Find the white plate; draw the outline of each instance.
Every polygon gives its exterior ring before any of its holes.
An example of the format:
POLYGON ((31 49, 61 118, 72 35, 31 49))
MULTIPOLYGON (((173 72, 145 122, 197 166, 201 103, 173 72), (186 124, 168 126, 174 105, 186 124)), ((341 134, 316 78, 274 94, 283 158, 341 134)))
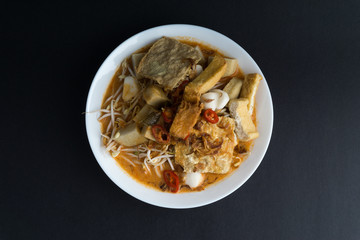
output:
POLYGON ((256 97, 256 106, 258 126, 260 137, 256 139, 251 154, 234 173, 223 180, 207 188, 203 191, 199 192, 176 194, 166 193, 149 188, 136 181, 126 173, 106 151, 101 141, 99 124, 97 120, 98 114, 96 113, 86 114, 86 128, 89 141, 92 150, 99 164, 103 170, 112 181, 123 190, 134 197, 138 199, 153 205, 170 208, 189 208, 201 206, 212 203, 225 197, 243 185, 254 172, 262 161, 268 146, 271 137, 273 122, 273 111, 271 95, 265 77, 255 62, 245 50, 236 43, 227 37, 215 31, 202 27, 191 25, 182 25, 168 25, 156 27, 139 33, 133 36, 118 46, 106 59, 99 69, 92 82, 87 99, 86 112, 91 112, 100 109, 103 96, 108 85, 116 70, 124 58, 128 57, 131 53, 155 41, 163 36, 174 37, 181 37, 186 36, 210 45, 218 49, 227 56, 238 59, 239 64, 245 74, 250 73, 258 73, 262 75, 263 79, 260 84, 256 97))

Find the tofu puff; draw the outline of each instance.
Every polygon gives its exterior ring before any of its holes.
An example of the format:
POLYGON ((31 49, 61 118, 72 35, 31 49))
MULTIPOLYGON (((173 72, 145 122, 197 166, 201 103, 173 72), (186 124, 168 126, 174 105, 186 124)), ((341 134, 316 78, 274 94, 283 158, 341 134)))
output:
POLYGON ((176 114, 176 116, 171 126, 170 130, 170 134, 175 137, 182 139, 185 139, 190 133, 190 131, 196 123, 197 120, 203 108, 203 104, 194 103, 190 103, 186 101, 183 100, 180 105, 176 114))
POLYGON ((229 171, 232 161, 233 153, 236 142, 234 131, 235 129, 235 123, 234 119, 227 117, 220 117, 218 124, 212 124, 202 119, 196 123, 195 127, 185 142, 180 142, 175 145, 175 162, 183 167, 184 172, 192 172, 225 174, 229 171))

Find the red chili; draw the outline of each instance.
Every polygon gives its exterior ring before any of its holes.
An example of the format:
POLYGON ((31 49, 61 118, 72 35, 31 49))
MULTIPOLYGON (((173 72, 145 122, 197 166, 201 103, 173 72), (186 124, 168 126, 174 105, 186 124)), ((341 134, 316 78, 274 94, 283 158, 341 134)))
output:
POLYGON ((164 171, 163 172, 163 177, 165 182, 170 189, 170 191, 174 193, 178 192, 179 188, 179 179, 175 172, 174 172, 170 170, 166 170, 164 171))
POLYGON ((170 142, 170 137, 169 133, 165 130, 165 128, 160 125, 153 125, 151 129, 152 131, 153 136, 155 137, 156 141, 160 143, 167 144, 170 142))
POLYGON ((164 109, 162 113, 162 116, 164 120, 166 123, 170 123, 172 122, 174 118, 174 114, 172 110, 172 109, 167 107, 167 108, 164 109))
POLYGON ((211 109, 207 109, 207 111, 206 109, 203 115, 206 120, 207 121, 213 124, 216 124, 219 120, 219 118, 216 112, 211 109))
POLYGON ((190 134, 190 132, 183 140, 185 141, 189 138, 190 134))

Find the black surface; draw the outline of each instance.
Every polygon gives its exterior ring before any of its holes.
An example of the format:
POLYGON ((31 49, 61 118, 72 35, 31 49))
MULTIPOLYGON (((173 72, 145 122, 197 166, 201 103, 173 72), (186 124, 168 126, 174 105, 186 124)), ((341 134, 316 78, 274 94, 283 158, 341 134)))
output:
POLYGON ((1 11, 1 96, 3 109, 1 120, 2 136, 1 140, 0 209, 0 239, 161 239, 165 237, 172 239, 360 239, 360 183, 359 134, 360 44, 360 4, 359 0, 347 1, 206 1, 202 3, 173 1, 159 2, 126 1, 69 3, 48 1, 42 4, 26 3, 3 4, 1 11), (211 28, 228 36, 245 48, 260 66, 267 79, 272 94, 275 114, 273 135, 267 154, 255 174, 238 190, 224 199, 208 206, 186 210, 171 210, 152 206, 132 198, 112 183, 99 167, 90 149, 86 136, 83 111, 91 81, 103 61, 114 48, 132 35, 149 28, 170 23, 188 23, 211 28))

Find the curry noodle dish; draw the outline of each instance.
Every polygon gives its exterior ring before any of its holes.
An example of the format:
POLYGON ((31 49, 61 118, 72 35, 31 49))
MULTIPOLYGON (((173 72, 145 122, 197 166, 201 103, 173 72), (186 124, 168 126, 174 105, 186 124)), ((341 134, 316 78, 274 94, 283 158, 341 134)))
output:
POLYGON ((123 61, 113 77, 104 95, 98 121, 100 122, 102 141, 106 149, 126 172, 141 183, 161 191, 174 193, 200 191, 227 176, 238 167, 250 153, 253 142, 259 135, 256 124, 255 95, 262 76, 256 73, 244 75, 236 59, 228 58, 212 47, 191 40, 163 37, 152 44, 137 51, 123 61))

